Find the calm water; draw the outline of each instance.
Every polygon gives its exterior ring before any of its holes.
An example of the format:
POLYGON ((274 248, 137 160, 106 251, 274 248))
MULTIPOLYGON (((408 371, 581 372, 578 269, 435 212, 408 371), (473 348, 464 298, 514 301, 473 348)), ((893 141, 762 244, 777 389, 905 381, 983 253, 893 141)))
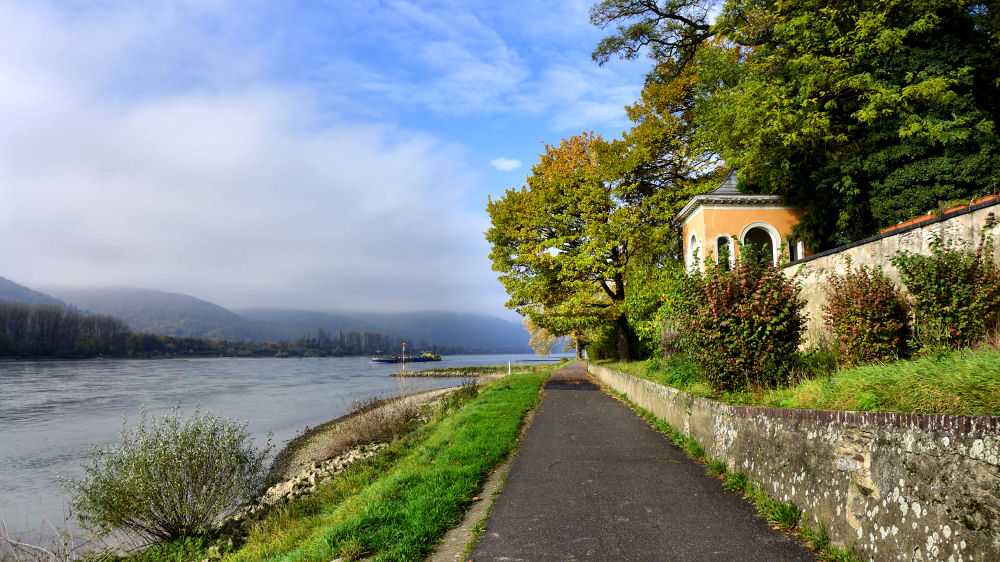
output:
MULTIPOLYGON (((177 404, 186 412, 199 405, 204 410, 247 421, 256 440, 262 445, 270 431, 277 450, 307 426, 314 426, 344 414, 354 398, 400 392, 399 382, 388 375, 399 366, 370 363, 369 358, 110 360, 78 362, 0 362, 0 510, 9 534, 31 538, 45 521, 61 529, 68 499, 57 482, 59 477, 78 477, 93 445, 116 442, 124 413, 132 426, 142 405, 152 414, 162 414, 177 404)), ((480 365, 504 365, 511 361, 538 359, 532 355, 445 356, 441 362, 414 365, 418 368, 480 365)), ((405 379, 405 392, 456 385, 461 379, 405 379)))

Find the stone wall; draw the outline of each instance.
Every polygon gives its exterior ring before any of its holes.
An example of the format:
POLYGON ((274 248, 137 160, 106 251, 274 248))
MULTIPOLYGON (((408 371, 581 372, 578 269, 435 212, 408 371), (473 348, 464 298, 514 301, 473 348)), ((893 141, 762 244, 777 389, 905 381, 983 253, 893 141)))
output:
POLYGON ((786 274, 799 280, 803 287, 802 296, 806 303, 805 310, 808 317, 806 342, 816 342, 825 337, 826 331, 822 321, 822 308, 827 302, 826 292, 827 278, 832 274, 843 274, 846 270, 848 259, 854 265, 881 266, 887 275, 898 283, 899 279, 897 270, 891 265, 891 259, 900 251, 929 254, 929 241, 936 235, 959 246, 974 249, 979 242, 981 234, 991 235, 997 243, 997 252, 994 257, 1000 264, 1000 199, 993 199, 931 220, 825 252, 792 263, 785 267, 786 274))
POLYGON ((815 522, 825 524, 832 541, 878 560, 1000 560, 1000 418, 987 416, 952 416, 780 409, 729 406, 592 364, 588 369, 601 381, 699 442, 709 458, 723 460, 731 472, 744 472, 774 499, 796 504, 815 522))

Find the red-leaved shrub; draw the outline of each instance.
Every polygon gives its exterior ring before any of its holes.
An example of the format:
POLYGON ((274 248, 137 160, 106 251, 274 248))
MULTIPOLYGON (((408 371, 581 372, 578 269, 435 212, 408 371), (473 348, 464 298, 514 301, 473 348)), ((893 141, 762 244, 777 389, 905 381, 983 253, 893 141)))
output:
POLYGON ((678 292, 678 296, 672 307, 672 324, 681 336, 683 344, 697 359, 705 376, 716 390, 742 390, 753 387, 771 387, 787 383, 791 365, 800 343, 804 324, 798 284, 757 257, 751 248, 744 248, 734 267, 727 271, 710 262, 704 274, 690 274, 678 292))
POLYGON ((828 282, 827 294, 829 301, 823 308, 823 318, 834 337, 843 360, 851 365, 895 358, 904 353, 908 330, 906 306, 899 292, 879 268, 870 268, 863 266, 852 268, 849 263, 845 275, 831 277, 828 282))

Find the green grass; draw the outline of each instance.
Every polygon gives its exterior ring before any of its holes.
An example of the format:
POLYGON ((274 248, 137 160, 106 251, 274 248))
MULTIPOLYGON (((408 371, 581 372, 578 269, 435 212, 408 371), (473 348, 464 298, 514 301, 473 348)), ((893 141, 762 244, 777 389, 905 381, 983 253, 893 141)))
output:
POLYGON ((441 535, 458 522, 489 471, 503 461, 516 444, 523 416, 537 404, 539 387, 549 373, 537 372, 512 376, 489 385, 467 405, 448 417, 434 421, 392 444, 384 453, 367 462, 358 463, 313 495, 252 525, 245 545, 224 559, 297 561, 368 557, 378 560, 406 560, 421 559, 431 552, 441 535))
MULTIPOLYGON (((792 408, 899 412, 933 414, 1000 415, 1000 352, 991 350, 962 350, 911 360, 861 366, 829 374, 823 366, 806 365, 799 383, 780 389, 760 389, 754 392, 732 393, 715 393, 697 372, 697 366, 691 359, 677 355, 665 359, 628 363, 602 363, 607 367, 690 392, 695 395, 712 398, 729 404, 792 408)), ((806 358, 823 363, 829 363, 825 358, 806 358)))

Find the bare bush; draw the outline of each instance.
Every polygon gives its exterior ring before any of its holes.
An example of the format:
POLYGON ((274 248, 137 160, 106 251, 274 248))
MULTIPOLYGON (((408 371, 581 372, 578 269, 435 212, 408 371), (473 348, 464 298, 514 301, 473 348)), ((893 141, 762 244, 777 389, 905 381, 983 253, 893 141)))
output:
POLYGON ((342 421, 338 431, 347 438, 347 443, 352 446, 388 440, 404 434, 411 430, 421 411, 417 402, 407 397, 388 400, 376 397, 363 398, 355 398, 351 409, 358 413, 342 421))

